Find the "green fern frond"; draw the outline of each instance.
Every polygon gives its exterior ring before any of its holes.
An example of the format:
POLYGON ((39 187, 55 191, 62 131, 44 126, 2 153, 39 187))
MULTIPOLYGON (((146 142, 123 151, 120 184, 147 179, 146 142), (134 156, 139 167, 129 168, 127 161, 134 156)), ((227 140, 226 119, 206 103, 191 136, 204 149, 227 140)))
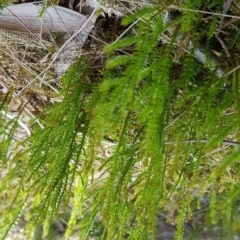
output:
POLYGON ((211 188, 210 203, 210 216, 212 224, 216 224, 217 220, 216 219, 217 216, 216 211, 216 196, 217 198, 216 190, 214 187, 212 190, 211 188))
POLYGON ((174 239, 179 240, 183 239, 184 233, 184 224, 186 219, 187 213, 187 202, 183 200, 182 203, 182 205, 179 212, 176 220, 177 222, 177 230, 175 234, 174 239))
MULTIPOLYGON (((130 37, 119 40, 115 43, 108 45, 104 47, 104 52, 106 53, 110 53, 119 49, 123 47, 127 47, 132 45, 136 43, 138 40, 139 39, 135 36, 131 37, 130 37)), ((127 58, 127 56, 123 56, 123 58, 127 58)), ((114 59, 109 60, 112 62, 113 60, 114 59)))
POLYGON ((125 26, 129 25, 130 24, 140 18, 145 17, 149 18, 150 17, 154 14, 155 14, 156 10, 156 8, 150 7, 146 7, 144 8, 143 8, 139 10, 132 14, 125 16, 122 21, 122 25, 125 26))
MULTIPOLYGON (((28 238, 33 237, 35 229, 42 228, 46 237, 53 221, 61 217, 60 211, 67 211, 71 214, 65 234, 66 239, 75 233, 81 239, 89 239, 95 234, 104 239, 156 239, 157 218, 156 214, 160 209, 176 216, 176 229, 175 239, 183 239, 185 223, 193 217, 196 209, 202 207, 201 196, 207 194, 206 198, 210 197, 209 210, 204 220, 209 216, 209 227, 220 224, 229 226, 229 231, 237 232, 239 218, 236 213, 239 190, 239 148, 237 140, 239 136, 239 127, 238 73, 233 77, 216 77, 217 67, 225 66, 227 72, 238 65, 238 60, 230 67, 219 57, 213 59, 210 54, 213 50, 211 44, 219 20, 217 16, 211 20, 203 18, 202 14, 186 10, 220 11, 223 3, 219 0, 197 1, 178 2, 164 1, 151 7, 141 9, 123 19, 122 25, 133 24, 134 29, 131 36, 115 42, 105 47, 104 52, 108 55, 105 68, 98 72, 92 66, 92 59, 84 57, 73 65, 61 80, 62 89, 58 97, 60 101, 43 111, 40 115, 43 127, 32 126, 32 136, 20 143, 24 150, 18 151, 10 151, 12 140, 18 126, 18 118, 13 121, 6 121, 6 114, 0 114, 0 132, 1 136, 0 155, 0 168, 6 171, 0 182, 0 190, 4 204, 0 204, 0 229, 4 229, 1 236, 5 237, 22 214, 27 222, 25 229, 28 238), (199 42, 203 41, 208 37, 204 52, 206 59, 205 66, 193 56, 199 42), (165 12, 175 15, 176 19, 169 23, 165 23, 165 12), (166 6, 173 8, 176 3, 180 4, 174 11, 166 6), (200 29, 203 24, 207 28, 200 29)), ((0 109, 7 113, 7 105, 11 97, 10 93, 0 104, 0 109)), ((227 231, 223 232, 224 236, 232 236, 227 231)))

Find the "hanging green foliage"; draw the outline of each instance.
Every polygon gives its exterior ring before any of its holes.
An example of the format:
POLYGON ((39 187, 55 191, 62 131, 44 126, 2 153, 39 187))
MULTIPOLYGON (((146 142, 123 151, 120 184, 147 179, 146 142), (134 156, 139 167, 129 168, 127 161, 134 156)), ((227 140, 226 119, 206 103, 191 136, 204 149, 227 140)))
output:
MULTIPOLYGON (((213 57, 211 46, 219 20, 216 16, 206 20, 198 10, 206 12, 222 9, 222 1, 215 0, 210 6, 210 1, 166 1, 140 9, 122 20, 123 25, 127 26, 138 21, 132 34, 107 46, 102 50, 107 58, 105 66, 101 71, 93 70, 93 58, 84 56, 78 59, 61 79, 62 87, 58 97, 59 101, 40 113, 41 125, 32 125, 31 135, 10 149, 19 121, 6 121, 7 103, 11 95, 10 91, 0 102, 0 127, 5 126, 0 131, 0 170, 7 169, 0 182, 1 201, 0 206, 0 239, 4 239, 20 218, 25 218, 25 234, 31 239, 38 228, 43 227, 43 235, 46 237, 53 221, 61 217, 62 212, 69 212, 65 234, 66 239, 75 234, 81 239, 89 239, 93 236, 103 239, 157 239, 157 214, 160 210, 171 216, 176 227, 175 239, 183 239, 185 235, 185 224, 193 218, 196 210, 207 205, 208 210, 202 222, 210 229, 215 225, 222 226, 225 239, 230 239, 239 233, 239 217, 236 213, 239 191, 239 87, 237 69, 232 75, 228 73, 239 65, 239 60, 227 42, 227 46, 232 52, 234 64, 224 62, 224 49, 219 50, 219 58, 213 57), (131 46, 131 51, 124 50, 131 46), (207 203, 202 202, 206 197, 207 203), (199 57, 200 52, 204 58, 199 57)), ((236 49, 240 45, 236 42, 236 49)))

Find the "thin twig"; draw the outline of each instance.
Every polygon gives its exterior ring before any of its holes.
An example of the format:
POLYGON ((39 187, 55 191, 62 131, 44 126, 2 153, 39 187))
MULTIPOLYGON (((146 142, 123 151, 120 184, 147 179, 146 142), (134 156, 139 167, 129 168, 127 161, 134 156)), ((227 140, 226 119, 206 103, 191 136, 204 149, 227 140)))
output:
POLYGON ((50 52, 48 48, 40 41, 39 40, 37 36, 22 22, 10 9, 10 8, 7 7, 8 11, 12 13, 13 17, 14 15, 15 17, 20 24, 25 28, 26 28, 29 33, 38 41, 36 42, 40 42, 40 43, 43 47, 45 49, 49 52, 50 52))
POLYGON ((182 8, 175 5, 169 5, 171 6, 166 6, 167 9, 172 9, 182 11, 187 11, 191 12, 200 13, 211 15, 213 15, 221 17, 227 17, 231 18, 240 19, 240 16, 233 15, 227 14, 217 13, 205 11, 192 9, 182 8))
POLYGON ((78 31, 73 34, 62 46, 57 52, 54 56, 54 57, 47 67, 38 75, 32 80, 34 81, 49 70, 53 64, 57 59, 60 53, 62 52, 69 42, 71 42, 79 33, 80 35, 80 32, 84 30, 84 29, 87 25, 92 19, 92 18, 98 9, 96 8, 95 8, 92 13, 87 20, 78 31))
POLYGON ((18 119, 15 117, 11 115, 10 115, 3 110, 1 110, 0 113, 5 116, 9 119, 11 120, 16 119, 19 126, 23 128, 29 137, 30 135, 31 137, 31 132, 27 126, 19 119, 18 119))
MULTIPOLYGON (((7 55, 11 58, 15 60, 23 67, 29 72, 34 75, 36 76, 34 80, 30 81, 24 88, 19 91, 17 95, 19 95, 29 86, 33 83, 35 79, 38 79, 42 81, 42 80, 38 75, 25 65, 17 58, 12 55, 11 55, 7 52, 2 49, 0 49, 0 51, 1 51, 7 55)), ((52 86, 52 85, 45 81, 43 81, 43 83, 54 91, 54 92, 59 93, 59 91, 52 86)))
MULTIPOLYGON (((225 51, 226 54, 229 59, 230 55, 230 54, 225 43, 221 38, 219 35, 220 31, 221 33, 223 22, 225 17, 223 16, 222 15, 220 22, 218 30, 216 34, 215 35, 215 36, 218 40, 225 51)), ((223 13, 224 14, 226 14, 232 2, 232 0, 227 0, 224 2, 223 13)))
MULTIPOLYGON (((203 143, 207 143, 208 141, 207 139, 203 139, 199 140, 195 139, 188 139, 190 140, 185 140, 182 142, 187 143, 199 143, 197 142, 203 143)), ((227 140, 223 140, 222 142, 226 145, 231 145, 238 146, 240 143, 235 141, 227 140)), ((177 142, 170 141, 166 141, 165 144, 166 145, 177 144, 177 142)))

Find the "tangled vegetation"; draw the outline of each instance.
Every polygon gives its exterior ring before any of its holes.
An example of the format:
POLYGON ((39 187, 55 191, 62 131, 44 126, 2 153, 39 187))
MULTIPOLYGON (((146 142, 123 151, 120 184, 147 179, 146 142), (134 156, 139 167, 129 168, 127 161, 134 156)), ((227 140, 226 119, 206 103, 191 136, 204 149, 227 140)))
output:
MULTIPOLYGON (((157 1, 152 4, 148 4, 123 18, 120 23, 129 31, 126 36, 110 43, 104 47, 100 43, 97 50, 101 52, 101 58, 93 54, 80 56, 61 79, 57 101, 46 107, 29 122, 31 134, 23 140, 14 140, 14 133, 18 127, 21 113, 11 120, 7 119, 8 105, 14 95, 11 89, 1 97, 0 131, 1 135, 0 154, 0 168, 2 172, 0 187, 1 196, 0 211, 0 238, 4 239, 12 228, 23 215, 25 222, 25 234, 31 239, 39 226, 44 226, 44 235, 46 235, 53 220, 60 218, 62 213, 67 211, 71 213, 66 223, 65 239, 75 234, 79 239, 90 239, 90 236, 98 235, 100 239, 156 239, 157 212, 164 212, 168 221, 177 227, 174 239, 184 239, 184 224, 194 218, 195 211, 204 208, 205 213, 202 220, 209 230, 214 226, 222 226, 220 236, 224 239, 233 239, 235 235, 240 236, 239 199, 240 170, 239 159, 240 128, 239 69, 239 17, 240 7, 234 0, 227 12, 228 18, 223 15, 223 1, 184 0, 186 1, 157 1), (207 204, 203 204, 202 198, 207 199, 207 204), (105 66, 98 67, 102 61, 105 66)), ((198 233, 192 231, 192 238, 197 239, 198 233)))

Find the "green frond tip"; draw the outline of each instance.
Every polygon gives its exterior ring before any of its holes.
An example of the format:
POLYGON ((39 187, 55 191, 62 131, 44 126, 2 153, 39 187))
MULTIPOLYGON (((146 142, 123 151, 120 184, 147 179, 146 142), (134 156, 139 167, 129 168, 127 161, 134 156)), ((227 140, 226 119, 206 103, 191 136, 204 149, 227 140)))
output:
MULTIPOLYGON (((7 0, 0 0, 0 10, 1 10, 9 5, 9 1, 7 0)), ((1 13, 0 12, 0 14, 1 14, 1 13)))
MULTIPOLYGON (((240 64, 236 54, 240 50, 237 23, 225 18, 222 37, 236 62, 231 64, 231 59, 225 61, 221 44, 216 48, 214 39, 215 31, 219 26, 219 16, 207 17, 202 11, 214 14, 222 11, 223 0, 208 0, 160 1, 156 4, 136 11, 122 20, 124 26, 131 25, 127 30, 129 35, 123 39, 121 33, 123 29, 116 29, 118 39, 104 48, 105 56, 97 43, 97 50, 90 58, 83 54, 79 58, 59 81, 60 93, 52 105, 42 111, 40 120, 43 127, 30 125, 32 135, 23 142, 17 142, 21 147, 20 151, 11 148, 11 143, 15 141, 15 134, 20 116, 10 121, 5 113, 10 112, 11 100, 16 98, 13 88, 5 96, 0 85, 0 238, 4 239, 9 231, 17 222, 19 216, 23 216, 26 222, 24 229, 30 239, 34 234, 35 228, 41 225, 46 236, 53 220, 61 217, 62 212, 67 212, 65 239, 75 234, 81 239, 90 239, 94 236, 106 240, 111 239, 151 240, 158 238, 157 219, 158 211, 165 212, 176 226, 175 239, 182 240, 185 236, 185 226, 201 217, 200 228, 218 226, 223 239, 232 239, 234 235, 239 236, 240 217, 238 216, 240 175, 239 126, 239 97, 238 70, 232 80, 230 72, 240 64), (229 72, 229 78, 215 76, 216 66, 221 66, 224 72, 229 72), (198 49, 206 61, 196 57, 198 49)), ((235 15, 240 11, 234 4, 230 9, 235 15)), ((6 2, 0 0, 0 8, 6 2)), ((51 80, 51 84, 58 84, 51 80)), ((113 3, 118 1, 108 0, 113 3)))
POLYGON ((122 78, 116 78, 112 79, 107 79, 99 85, 99 91, 103 93, 103 92, 107 92, 112 89, 113 89, 119 85, 119 81, 120 82, 124 79, 122 78))
POLYGON ((106 66, 107 70, 108 69, 114 68, 119 66, 128 64, 129 63, 134 60, 132 56, 128 56, 124 55, 122 56, 118 56, 107 61, 106 66))
POLYGON ((137 11, 133 14, 130 14, 123 18, 121 24, 124 26, 126 26, 130 24, 140 18, 146 16, 152 16, 150 15, 154 12, 156 12, 156 8, 152 7, 147 7, 143 8, 137 11))
POLYGON ((132 36, 134 37, 130 37, 119 40, 116 42, 112 44, 110 44, 104 47, 103 51, 106 53, 112 53, 112 52, 121 48, 129 46, 137 42, 137 40, 136 36, 132 36))

